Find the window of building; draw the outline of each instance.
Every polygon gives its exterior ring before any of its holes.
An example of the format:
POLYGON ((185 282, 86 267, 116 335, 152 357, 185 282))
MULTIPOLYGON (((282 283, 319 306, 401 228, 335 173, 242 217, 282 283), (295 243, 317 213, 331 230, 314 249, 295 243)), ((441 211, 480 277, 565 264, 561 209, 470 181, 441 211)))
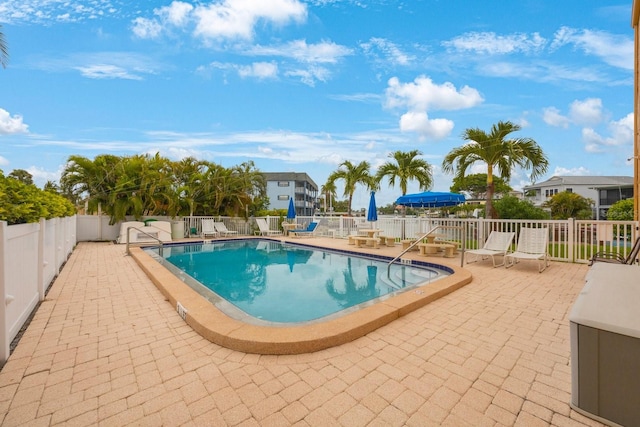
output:
POLYGON ((281 187, 289 187, 290 185, 291 184, 287 181, 278 181, 278 186, 281 187))
POLYGON ((290 196, 288 195, 279 195, 278 198, 278 200, 289 200, 290 196))
POLYGON ((566 188, 566 189, 565 191, 569 193, 573 193, 573 189, 571 188, 566 188))

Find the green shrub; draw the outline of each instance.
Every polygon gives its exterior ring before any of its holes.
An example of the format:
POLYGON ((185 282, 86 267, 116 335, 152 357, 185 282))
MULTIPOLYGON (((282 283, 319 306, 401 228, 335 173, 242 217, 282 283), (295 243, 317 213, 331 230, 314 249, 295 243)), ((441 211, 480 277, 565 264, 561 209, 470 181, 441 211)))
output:
POLYGON ((65 198, 59 195, 44 191, 31 184, 26 184, 14 178, 6 177, 0 173, 0 220, 5 221, 9 224, 32 223, 37 222, 42 218, 49 219, 58 217, 73 216, 76 212, 75 208, 71 202, 65 198))

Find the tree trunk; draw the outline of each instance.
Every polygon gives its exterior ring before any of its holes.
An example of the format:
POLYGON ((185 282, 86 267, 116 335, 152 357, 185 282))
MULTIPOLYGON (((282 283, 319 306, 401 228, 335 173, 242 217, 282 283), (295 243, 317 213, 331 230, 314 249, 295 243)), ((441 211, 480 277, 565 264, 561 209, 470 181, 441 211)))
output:
POLYGON ((495 185, 493 180, 492 169, 490 165, 487 174, 487 190, 486 194, 485 215, 485 219, 497 219, 497 213, 493 205, 493 200, 495 185))

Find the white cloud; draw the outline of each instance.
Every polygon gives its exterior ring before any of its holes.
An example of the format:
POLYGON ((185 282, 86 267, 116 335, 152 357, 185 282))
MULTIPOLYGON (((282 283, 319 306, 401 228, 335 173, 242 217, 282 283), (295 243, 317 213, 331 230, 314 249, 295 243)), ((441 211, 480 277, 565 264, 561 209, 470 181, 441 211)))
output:
POLYGON ((314 88, 316 81, 326 82, 329 78, 331 74, 329 70, 323 67, 317 66, 311 66, 306 69, 297 69, 285 72, 286 76, 299 78, 301 82, 314 88))
POLYGON ((152 39, 157 38, 161 35, 163 31, 168 31, 170 27, 181 28, 186 27, 190 22, 192 18, 191 14, 194 8, 191 4, 179 1, 173 1, 170 5, 155 9, 153 12, 156 17, 152 18, 139 17, 133 20, 132 27, 132 31, 136 37, 144 39, 152 39))
POLYGON ((366 55, 371 57, 380 62, 388 63, 394 66, 397 65, 404 66, 408 65, 415 60, 415 56, 405 53, 395 44, 386 39, 382 38, 372 37, 368 42, 362 43, 360 45, 366 55))
POLYGON ((79 53, 53 58, 48 57, 36 60, 30 65, 35 68, 49 72, 67 72, 71 70, 79 71, 85 77, 99 79, 115 79, 142 80, 144 75, 149 74, 154 74, 161 66, 151 59, 143 54, 124 52, 93 52, 89 53, 79 53))
POLYGON ((418 112, 410 111, 401 116, 400 121, 400 130, 404 132, 415 132, 419 134, 422 139, 427 137, 435 139, 441 139, 449 135, 454 126, 453 121, 446 119, 430 119, 425 111, 418 112))
POLYGON ((121 14, 121 10, 115 7, 114 2, 110 0, 94 0, 82 3, 57 0, 3 0, 0 4, 0 22, 7 23, 27 23, 76 22, 108 16, 117 16, 121 14))
POLYGON ((585 125, 594 126, 601 122, 603 118, 602 105, 601 99, 595 98, 588 98, 582 101, 576 100, 571 103, 569 114, 573 122, 580 125, 585 125))
POLYGON ((464 34, 449 41, 443 42, 444 46, 457 51, 466 52, 470 51, 483 54, 495 55, 499 55, 515 53, 527 53, 541 50, 547 44, 546 40, 537 33, 529 35, 520 33, 503 36, 490 32, 473 32, 464 34))
POLYGON ((628 145, 632 145, 633 141, 634 118, 631 112, 619 120, 606 120, 601 98, 588 98, 583 100, 576 100, 571 103, 569 107, 569 112, 567 116, 562 115, 558 109, 554 107, 548 107, 543 110, 543 119, 548 125, 567 128, 572 124, 584 127, 581 130, 582 139, 587 152, 596 153, 605 151, 605 147, 611 147, 628 145), (609 136, 602 136, 602 130, 599 131, 595 128, 605 123, 609 136))
POLYGON ((569 168, 564 168, 559 166, 554 169, 552 176, 587 176, 592 175, 591 171, 585 167, 569 168))
POLYGON ((260 79, 265 79, 276 78, 278 73, 278 68, 277 64, 270 62, 257 62, 247 66, 238 66, 238 73, 242 78, 250 77, 254 77, 260 79))
POLYGON ((448 135, 453 128, 453 122, 446 119, 429 119, 428 112, 435 110, 459 110, 473 107, 483 102, 483 98, 477 90, 465 85, 458 91, 450 81, 440 85, 434 83, 429 77, 419 76, 411 83, 401 83, 397 77, 390 78, 385 93, 386 97, 385 106, 389 108, 399 108, 408 110, 400 119, 400 130, 417 132, 423 137, 443 138, 448 135))
POLYGON ((269 46, 254 46, 246 51, 247 55, 270 56, 279 56, 294 59, 299 62, 306 63, 336 63, 343 57, 353 54, 352 50, 344 46, 331 42, 325 41, 314 44, 309 44, 304 40, 296 40, 285 44, 269 46))
POLYGON ((562 115, 558 109, 554 107, 548 107, 543 109, 543 121, 551 126, 558 127, 568 128, 571 122, 571 120, 567 117, 562 115))
POLYGON ((119 79, 138 80, 142 80, 142 77, 131 73, 127 70, 119 66, 104 64, 95 64, 93 65, 81 66, 75 67, 85 77, 95 79, 119 79))
POLYGON ((164 6, 154 12, 159 16, 166 22, 178 27, 181 27, 185 25, 189 22, 189 16, 194 8, 191 4, 179 1, 174 1, 168 6, 164 6))
POLYGON ((389 79, 386 91, 386 106, 390 108, 405 107, 411 110, 455 110, 469 108, 478 105, 483 102, 483 98, 477 90, 465 85, 458 91, 451 82, 446 82, 440 85, 436 84, 429 78, 425 76, 419 76, 413 82, 407 83, 400 83, 399 79, 395 77, 389 79))
POLYGON ((543 110, 543 119, 548 125, 566 128, 571 124, 593 127, 601 123, 604 119, 602 100, 598 98, 587 98, 583 100, 574 100, 570 105, 568 115, 562 115, 559 109, 555 107, 548 107, 543 110))
POLYGON ((194 34, 203 38, 240 39, 252 40, 255 26, 260 20, 280 25, 284 25, 291 21, 303 22, 306 18, 307 12, 305 4, 295 0, 265 0, 257 1, 235 0, 226 0, 206 5, 198 5, 193 12, 196 20, 196 26, 194 34))
POLYGON ((138 17, 132 21, 132 30, 137 37, 144 38, 156 38, 164 32, 168 32, 172 29, 188 29, 192 28, 194 36, 202 38, 208 41, 212 39, 223 40, 227 39, 236 40, 253 40, 256 25, 261 22, 271 23, 277 25, 284 25, 290 22, 303 22, 307 16, 306 5, 298 0, 262 0, 258 1, 236 0, 219 0, 208 3, 198 3, 194 6, 190 3, 179 1, 173 1, 170 5, 154 9, 152 17, 138 17))
POLYGON ((9 112, 1 108, 0 109, 0 135, 14 134, 23 133, 28 133, 28 126, 23 121, 23 117, 19 115, 15 115, 11 116, 9 112))
POLYGON ((612 66, 628 70, 633 70, 634 47, 632 38, 612 34, 602 31, 580 30, 567 27, 563 27, 556 32, 551 48, 556 49, 569 44, 574 46, 582 50, 587 54, 593 55, 599 57, 606 63, 612 66))
POLYGON ((37 185, 43 186, 47 181, 51 181, 58 182, 62 173, 62 168, 60 168, 54 172, 48 171, 42 168, 34 166, 31 166, 26 169, 27 172, 31 174, 34 182, 37 185))
POLYGON ((630 113, 618 121, 611 121, 608 127, 611 133, 611 137, 609 139, 612 143, 612 145, 633 145, 634 123, 634 113, 630 113))
POLYGON ((610 136, 603 136, 591 128, 584 128, 582 132, 583 140, 587 152, 601 152, 605 151, 607 147, 616 147, 628 145, 631 146, 633 143, 634 118, 633 113, 629 113, 628 115, 617 121, 610 121, 607 126, 610 136))
POLYGON ((603 152, 602 145, 604 145, 604 140, 594 129, 590 128, 582 128, 582 138, 585 145, 585 150, 592 153, 603 152))
POLYGON ((150 39, 157 38, 161 33, 163 28, 161 24, 155 20, 139 17, 133 20, 132 30, 135 36, 142 39, 150 39))

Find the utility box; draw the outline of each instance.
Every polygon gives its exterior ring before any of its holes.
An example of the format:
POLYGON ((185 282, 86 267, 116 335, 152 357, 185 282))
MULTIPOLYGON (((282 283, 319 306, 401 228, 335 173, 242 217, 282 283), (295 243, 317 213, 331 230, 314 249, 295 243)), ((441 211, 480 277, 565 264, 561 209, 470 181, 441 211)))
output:
POLYGON ((604 263, 595 262, 588 274, 586 284, 573 305, 569 319, 570 326, 572 391, 571 398, 571 407, 584 415, 610 425, 635 426, 640 424, 640 267, 631 265, 604 263))

